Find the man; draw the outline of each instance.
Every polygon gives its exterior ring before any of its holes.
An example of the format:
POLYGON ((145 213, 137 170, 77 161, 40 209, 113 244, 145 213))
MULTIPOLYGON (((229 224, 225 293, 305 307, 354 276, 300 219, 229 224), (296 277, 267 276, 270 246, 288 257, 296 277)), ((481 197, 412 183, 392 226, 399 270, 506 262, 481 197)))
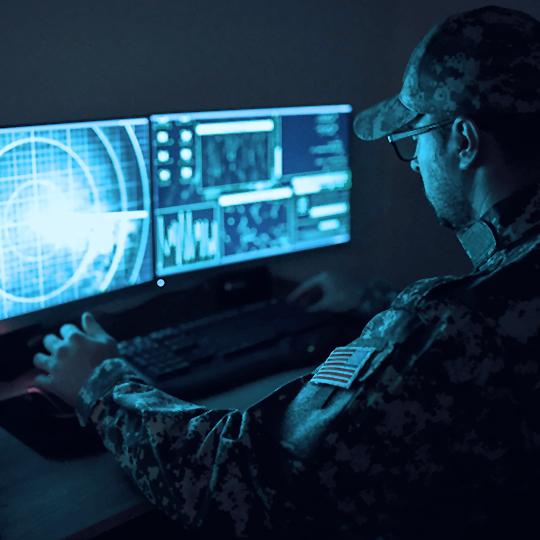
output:
POLYGON ((427 197, 442 224, 455 229, 475 268, 468 276, 425 279, 406 288, 387 310, 374 317, 351 346, 339 349, 315 373, 291 382, 245 412, 213 410, 175 399, 149 386, 129 364, 116 357, 116 344, 88 313, 82 316, 82 330, 68 324, 43 340, 48 353, 35 355, 35 365, 46 372, 36 382, 75 406, 82 423, 93 423, 104 441, 150 501, 187 528, 214 527, 214 531, 258 538, 267 533, 298 538, 460 538, 504 534, 522 538, 530 525, 533 538, 540 535, 540 524, 535 524, 540 471, 540 189, 538 166, 537 121, 540 110, 540 22, 522 13, 502 8, 489 7, 452 16, 434 29, 420 42, 409 60, 400 94, 358 115, 355 124, 356 133, 365 140, 388 136, 400 156, 421 174, 427 197))

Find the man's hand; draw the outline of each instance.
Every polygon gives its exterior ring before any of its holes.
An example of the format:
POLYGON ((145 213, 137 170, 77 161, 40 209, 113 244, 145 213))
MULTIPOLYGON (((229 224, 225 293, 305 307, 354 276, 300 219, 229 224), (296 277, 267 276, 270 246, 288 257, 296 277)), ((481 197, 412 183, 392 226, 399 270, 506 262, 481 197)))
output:
POLYGON ((387 308, 396 296, 396 292, 387 282, 380 280, 373 280, 367 283, 359 283, 354 274, 342 274, 338 275, 325 271, 311 277, 302 283, 288 295, 287 302, 297 304, 312 312, 327 310, 338 312, 342 312, 354 309, 369 319, 377 313, 387 308))
POLYGON ((37 353, 33 358, 34 365, 46 374, 36 376, 35 384, 44 390, 53 393, 70 405, 74 406, 80 389, 86 381, 95 367, 108 358, 115 358, 118 354, 117 341, 104 331, 90 312, 86 312, 82 315, 81 322, 82 330, 72 324, 65 324, 60 329, 60 337, 53 334, 46 335, 43 340, 44 347, 51 354, 37 353))
POLYGON ((362 292, 357 283, 353 283, 351 279, 340 276, 339 277, 332 273, 324 271, 313 276, 306 280, 290 293, 287 299, 289 303, 297 304, 313 312, 326 310, 333 311, 345 311, 357 307, 362 292))

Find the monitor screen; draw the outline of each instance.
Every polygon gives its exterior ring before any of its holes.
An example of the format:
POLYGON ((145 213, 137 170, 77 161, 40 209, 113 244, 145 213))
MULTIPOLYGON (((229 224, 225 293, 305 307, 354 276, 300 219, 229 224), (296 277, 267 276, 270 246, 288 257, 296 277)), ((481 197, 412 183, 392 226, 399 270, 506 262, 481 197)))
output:
POLYGON ((148 119, 127 119, 0 129, 0 320, 152 280, 153 276, 148 125, 148 119))
POLYGON ((346 242, 350 239, 349 200, 351 177, 349 161, 350 105, 332 105, 210 112, 164 114, 151 116, 151 139, 154 185, 155 264, 157 277, 346 242))

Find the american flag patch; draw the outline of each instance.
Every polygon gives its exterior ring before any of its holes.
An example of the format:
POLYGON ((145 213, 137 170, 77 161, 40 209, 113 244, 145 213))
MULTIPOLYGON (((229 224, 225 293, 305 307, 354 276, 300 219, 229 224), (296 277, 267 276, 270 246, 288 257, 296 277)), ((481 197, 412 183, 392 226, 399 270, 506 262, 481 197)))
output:
POLYGON ((322 365, 318 368, 310 382, 318 384, 326 384, 340 387, 348 389, 367 360, 376 349, 372 347, 337 347, 330 355, 322 365))

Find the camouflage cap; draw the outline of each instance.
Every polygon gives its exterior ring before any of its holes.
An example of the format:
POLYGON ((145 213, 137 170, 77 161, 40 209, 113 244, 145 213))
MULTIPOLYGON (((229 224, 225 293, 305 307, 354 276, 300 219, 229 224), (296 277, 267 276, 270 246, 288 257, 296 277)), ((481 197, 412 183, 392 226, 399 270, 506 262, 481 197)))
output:
POLYGON ((519 114, 540 112, 540 22, 528 14, 515 10, 493 6, 482 8, 457 14, 448 18, 429 32, 414 49, 404 73, 402 89, 397 96, 383 101, 357 115, 354 124, 355 133, 363 140, 374 140, 399 130, 420 114, 437 114, 442 119, 454 114, 495 113, 519 114))

